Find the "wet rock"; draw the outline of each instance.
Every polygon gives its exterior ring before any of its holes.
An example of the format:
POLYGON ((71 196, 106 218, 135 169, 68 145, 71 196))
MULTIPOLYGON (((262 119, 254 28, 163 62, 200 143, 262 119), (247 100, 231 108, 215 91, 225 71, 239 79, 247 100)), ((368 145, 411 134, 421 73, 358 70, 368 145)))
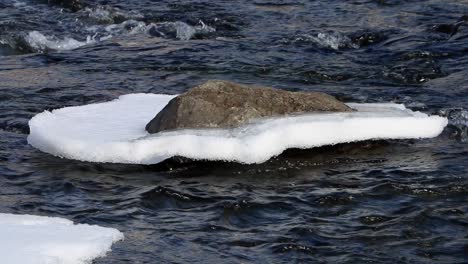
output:
POLYGON ((81 0, 48 0, 48 3, 52 5, 58 5, 71 10, 71 11, 76 12, 84 8, 84 7, 88 5, 81 0))
POLYGON ((352 43, 356 44, 357 46, 362 47, 374 44, 380 42, 386 38, 383 34, 376 32, 364 32, 360 33, 357 33, 350 36, 352 43))
POLYGON ((388 69, 383 72, 384 77, 398 83, 409 84, 420 84, 425 82, 429 80, 439 78, 445 76, 445 74, 441 69, 437 61, 430 59, 413 59, 415 60, 404 61, 400 61, 395 65, 388 69))
POLYGON ((249 86, 221 80, 210 80, 201 85, 195 87, 171 100, 146 126, 146 130, 150 133, 156 133, 161 131, 191 128, 222 128, 239 126, 258 118, 277 116, 310 112, 347 112, 353 110, 332 96, 317 92, 290 92, 273 88, 249 86))
POLYGON ((452 24, 442 24, 434 25, 432 28, 432 30, 438 32, 448 34, 451 36, 455 35, 458 31, 461 25, 465 24, 468 20, 468 15, 464 15, 456 22, 452 24))

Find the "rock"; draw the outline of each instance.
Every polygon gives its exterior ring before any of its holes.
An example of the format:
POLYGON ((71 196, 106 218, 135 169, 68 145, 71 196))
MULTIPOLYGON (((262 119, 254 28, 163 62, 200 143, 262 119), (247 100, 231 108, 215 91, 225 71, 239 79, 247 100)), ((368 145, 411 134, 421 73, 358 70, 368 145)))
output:
POLYGON ((449 34, 450 36, 451 37, 457 33, 461 25, 466 24, 464 23, 468 22, 468 15, 463 15, 456 23, 450 24, 441 24, 435 25, 431 28, 435 31, 442 33, 449 34))
POLYGON ((52 5, 58 5, 68 9, 72 11, 72 12, 76 12, 84 8, 87 4, 85 3, 81 0, 48 0, 48 3, 52 5))
POLYGON ((317 92, 290 92, 273 88, 249 86, 221 80, 210 80, 187 91, 171 100, 146 126, 146 130, 150 133, 155 133, 168 130, 200 128, 228 128, 240 126, 256 119, 260 118, 312 112, 348 112, 353 110, 332 96, 317 92))

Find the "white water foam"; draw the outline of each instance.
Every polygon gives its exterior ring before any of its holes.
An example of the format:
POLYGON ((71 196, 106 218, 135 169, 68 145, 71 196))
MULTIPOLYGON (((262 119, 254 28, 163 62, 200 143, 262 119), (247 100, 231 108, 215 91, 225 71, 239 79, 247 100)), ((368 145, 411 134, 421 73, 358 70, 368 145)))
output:
POLYGON ((24 38, 30 47, 36 51, 41 52, 50 50, 59 51, 72 50, 87 45, 113 38, 113 37, 123 35, 132 35, 140 33, 166 38, 176 38, 180 40, 190 40, 197 34, 208 34, 216 31, 215 29, 205 24, 201 21, 195 27, 179 21, 175 22, 166 22, 145 24, 145 22, 133 20, 128 20, 121 23, 104 26, 100 25, 95 25, 87 28, 87 31, 92 34, 87 36, 85 41, 81 41, 68 37, 61 39, 54 36, 48 36, 36 31, 29 32, 24 38))
POLYGON ((12 2, 14 7, 15 7, 17 8, 26 6, 27 4, 24 2, 16 0, 13 0, 12 2))
POLYGON ((289 148, 308 148, 341 143, 374 139, 392 139, 429 138, 438 136, 447 124, 447 118, 411 111, 400 104, 387 103, 383 104, 347 104, 358 111, 345 113, 321 113, 281 117, 260 120, 235 129, 213 129, 181 130, 150 135, 145 130, 145 125, 175 96, 156 94, 128 94, 110 102, 58 109, 51 112, 46 111, 35 116, 29 121, 30 131, 28 138, 29 144, 43 151, 56 156, 84 161, 143 164, 154 164, 174 156, 180 156, 202 160, 221 160, 245 163, 261 163, 289 148))
POLYGON ((215 31, 215 29, 206 25, 201 22, 201 25, 195 26, 191 26, 183 22, 165 22, 154 24, 152 23, 148 25, 140 21, 129 20, 119 24, 115 24, 109 25, 103 28, 106 33, 99 37, 97 37, 101 26, 97 26, 89 27, 87 30, 95 32, 94 36, 88 35, 86 41, 81 41, 68 37, 61 39, 51 36, 47 36, 37 31, 31 31, 25 36, 25 40, 33 50, 41 52, 51 50, 59 51, 72 50, 87 45, 106 40, 119 35, 126 34, 130 35, 140 33, 155 34, 151 32, 157 32, 158 35, 162 37, 169 37, 165 34, 172 33, 178 40, 190 40, 196 34, 207 34, 215 31))
MULTIPOLYGON (((197 34, 208 34, 216 31, 215 29, 205 24, 201 20, 197 26, 192 26, 180 21, 172 22, 151 23, 147 24, 141 21, 128 20, 118 24, 113 24, 109 25, 104 28, 105 32, 109 33, 113 36, 125 34, 133 35, 131 34, 144 33, 153 36, 168 38, 176 38, 180 40, 190 40, 197 34)), ((102 32, 101 28, 97 26, 89 27, 87 31, 98 32, 102 32)))
POLYGON ((94 7, 87 7, 79 11, 83 18, 89 20, 102 24, 106 23, 111 24, 116 21, 127 20, 140 20, 144 18, 142 14, 136 11, 129 11, 123 10, 119 8, 106 5, 98 5, 94 7))
POLYGON ((332 33, 319 33, 315 35, 306 34, 296 38, 296 41, 301 41, 312 42, 322 47, 329 48, 334 50, 338 50, 344 48, 352 48, 356 49, 360 46, 357 44, 353 43, 351 39, 345 35, 338 33, 334 32, 332 33))
POLYGON ((86 41, 79 41, 75 39, 67 37, 63 39, 59 39, 55 37, 47 36, 37 31, 31 31, 25 38, 26 42, 34 49, 38 51, 54 50, 59 51, 70 50, 75 49, 88 44, 95 43, 95 40, 90 36, 88 36, 86 41))
POLYGON ((104 256, 110 249, 111 245, 115 242, 123 239, 123 234, 116 229, 100 227, 95 225, 79 224, 76 225, 71 221, 62 218, 27 215, 4 214, 0 212, 0 259, 2 264, 81 264, 90 263, 95 258, 104 256))

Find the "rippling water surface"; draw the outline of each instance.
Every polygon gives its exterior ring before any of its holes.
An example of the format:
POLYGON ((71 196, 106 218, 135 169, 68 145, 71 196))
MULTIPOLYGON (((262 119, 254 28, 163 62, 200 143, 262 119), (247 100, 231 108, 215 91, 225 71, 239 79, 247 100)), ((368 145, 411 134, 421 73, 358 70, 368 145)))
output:
POLYGON ((468 227, 468 3, 464 1, 428 0, 410 1, 388 0, 320 1, 130 1, 116 0, 87 2, 78 9, 44 0, 0 1, 0 212, 60 216, 78 222, 114 227, 124 232, 127 239, 114 245, 112 252, 94 263, 375 263, 462 263, 467 261, 468 227), (151 166, 96 164, 60 159, 38 151, 27 145, 28 121, 35 114, 50 109, 110 100, 122 94, 138 92, 178 94, 207 79, 222 79, 294 90, 328 92, 347 102, 399 102, 415 110, 449 117, 449 125, 438 139, 365 142, 306 150, 291 150, 263 164, 255 165, 215 162, 170 161, 151 166))

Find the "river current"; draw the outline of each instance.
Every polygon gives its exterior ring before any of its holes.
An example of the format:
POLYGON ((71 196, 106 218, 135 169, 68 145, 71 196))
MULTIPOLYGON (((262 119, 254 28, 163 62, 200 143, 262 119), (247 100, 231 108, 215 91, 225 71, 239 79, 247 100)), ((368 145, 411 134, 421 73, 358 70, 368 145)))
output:
POLYGON ((455 263, 467 263, 468 256, 468 2, 463 0, 436 0, 264 1, 169 1, 133 0, 83 1, 79 7, 69 6, 70 1, 27 0, 19 1, 0 0, 0 212, 64 217, 77 222, 116 228, 125 233, 125 240, 115 244, 106 257, 97 259, 93 263, 455 263), (262 164, 248 165, 234 163, 193 161, 173 159, 156 165, 99 164, 62 159, 40 152, 27 144, 28 120, 41 111, 116 99, 119 95, 138 92, 177 94, 208 79, 221 79, 280 88, 293 91, 320 91, 329 93, 346 102, 401 102, 411 109, 447 117, 450 123, 441 135, 434 139, 370 141, 304 150, 290 150, 262 164))

